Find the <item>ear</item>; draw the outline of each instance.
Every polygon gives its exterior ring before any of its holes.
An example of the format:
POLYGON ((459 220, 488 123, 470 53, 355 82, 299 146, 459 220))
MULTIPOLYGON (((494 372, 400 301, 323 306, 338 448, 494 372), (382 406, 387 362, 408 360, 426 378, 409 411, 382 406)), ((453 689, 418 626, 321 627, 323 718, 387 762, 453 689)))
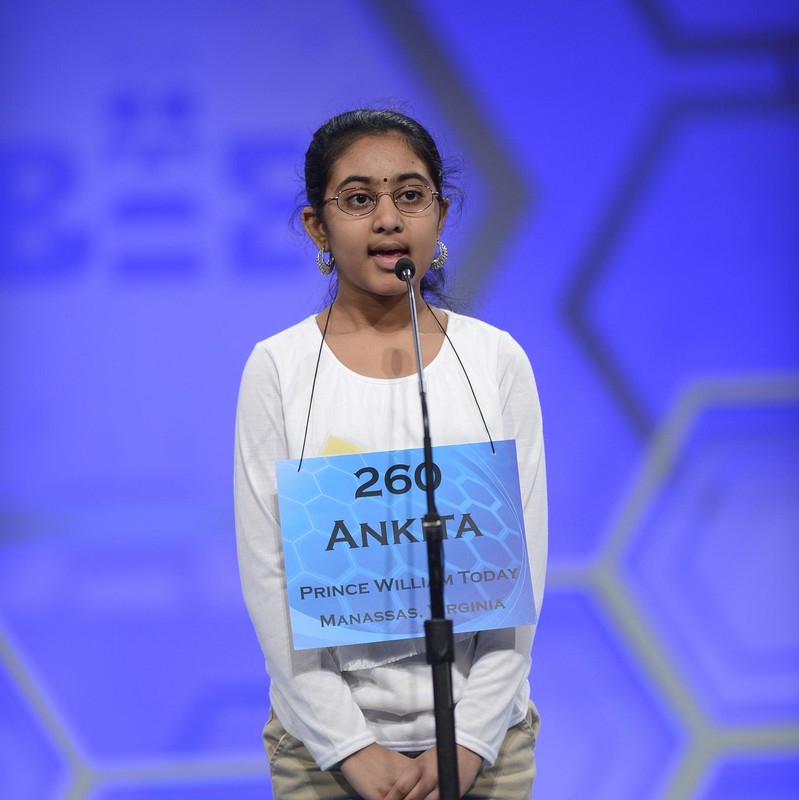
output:
POLYGON ((326 230, 321 217, 314 208, 308 206, 303 208, 301 215, 302 224, 308 235, 317 247, 323 250, 328 249, 328 239, 326 230))
POLYGON ((438 228, 438 237, 440 238, 444 225, 445 221, 450 205, 449 199, 445 199, 440 205, 440 210, 438 228))

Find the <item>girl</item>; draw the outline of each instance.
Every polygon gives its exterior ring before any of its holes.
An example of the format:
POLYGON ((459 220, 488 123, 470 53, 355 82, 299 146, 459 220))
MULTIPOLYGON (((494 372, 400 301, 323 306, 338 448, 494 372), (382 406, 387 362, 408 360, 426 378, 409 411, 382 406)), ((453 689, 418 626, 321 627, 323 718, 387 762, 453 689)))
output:
MULTIPOLYGON (((244 596, 267 662, 272 710, 264 731, 275 797, 281 800, 360 797, 369 800, 434 800, 439 796, 431 676, 421 639, 294 651, 292 647, 278 517, 275 461, 350 451, 379 451, 420 447, 422 436, 416 366, 406 285, 395 276, 394 264, 405 255, 416 264, 415 284, 429 412, 435 446, 493 439, 515 439, 534 596, 540 611, 547 548, 545 471, 540 409, 532 371, 524 353, 508 334, 481 322, 426 303, 423 297, 437 297, 447 253, 441 239, 450 202, 440 153, 429 134, 416 120, 389 110, 358 110, 333 117, 315 133, 304 162, 307 203, 301 214, 303 226, 318 249, 317 263, 322 274, 336 273, 336 298, 320 313, 256 345, 244 371, 238 406, 235 458, 235 491, 238 552, 244 596)), ((460 794, 470 798, 530 798, 535 771, 534 748, 539 718, 528 698, 532 626, 456 634, 452 673, 460 794)))

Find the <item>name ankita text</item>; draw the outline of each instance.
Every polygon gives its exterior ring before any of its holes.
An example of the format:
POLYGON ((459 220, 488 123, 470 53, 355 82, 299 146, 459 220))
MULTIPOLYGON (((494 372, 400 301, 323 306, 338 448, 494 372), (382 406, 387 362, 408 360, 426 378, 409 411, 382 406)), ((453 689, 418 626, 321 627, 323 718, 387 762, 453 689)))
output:
MULTIPOLYGON (((300 599, 313 598, 330 598, 340 596, 350 596, 362 594, 370 594, 370 584, 379 592, 406 591, 424 589, 429 585, 426 577, 415 577, 404 578, 386 578, 374 579, 370 582, 364 582, 323 586, 300 586, 300 599)), ((515 580, 519 571, 518 567, 503 569, 485 569, 477 571, 461 570, 445 575, 444 580, 445 585, 479 583, 486 583, 507 580, 515 580)))
MULTIPOLYGON (((330 552, 337 545, 345 546, 350 549, 355 549, 378 545, 383 546, 395 545, 405 542, 415 543, 425 541, 426 537, 422 530, 422 519, 410 518, 402 522, 398 520, 381 521, 373 525, 363 522, 351 530, 343 520, 335 520, 325 549, 330 552)), ((441 515, 443 539, 453 538, 460 539, 468 532, 479 538, 484 535, 469 513, 465 513, 456 518, 454 514, 441 515), (456 525, 447 525, 456 521, 456 525)))

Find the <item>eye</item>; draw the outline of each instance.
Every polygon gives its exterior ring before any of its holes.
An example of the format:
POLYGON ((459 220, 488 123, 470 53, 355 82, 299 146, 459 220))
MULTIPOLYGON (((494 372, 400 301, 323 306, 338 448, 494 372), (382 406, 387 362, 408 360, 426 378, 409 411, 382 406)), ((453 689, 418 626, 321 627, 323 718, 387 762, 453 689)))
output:
POLYGON ((373 194, 367 190, 359 189, 354 189, 343 192, 340 196, 340 200, 345 210, 349 211, 362 212, 371 208, 375 203, 375 199, 373 194))
POLYGON ((430 191, 423 186, 406 186, 399 189, 394 195, 396 204, 404 208, 413 208, 424 207, 428 202, 430 198, 430 191))

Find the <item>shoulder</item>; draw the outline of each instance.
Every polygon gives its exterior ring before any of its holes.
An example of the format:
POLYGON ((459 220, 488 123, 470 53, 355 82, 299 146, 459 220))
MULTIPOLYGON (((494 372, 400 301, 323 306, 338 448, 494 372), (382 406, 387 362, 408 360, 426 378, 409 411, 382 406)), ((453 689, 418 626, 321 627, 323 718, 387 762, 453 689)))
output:
POLYGON ((308 351, 315 351, 319 346, 319 330, 316 324, 316 319, 313 315, 267 338, 256 343, 250 357, 250 361, 262 362, 268 360, 278 364, 285 360, 295 359, 308 351))
POLYGON ((313 315, 298 323, 256 343, 244 367, 243 382, 257 384, 264 380, 271 382, 278 379, 279 375, 295 370, 304 359, 316 357, 320 342, 319 331, 313 315))
POLYGON ((463 336, 469 336, 494 337, 507 335, 504 331, 488 323, 474 317, 468 316, 457 312, 446 310, 445 313, 448 319, 448 333, 455 332, 463 336))
POLYGON ((468 345, 484 356, 491 356, 496 359, 500 367, 516 364, 529 365, 529 361, 521 345, 506 331, 476 318, 448 311, 448 322, 447 333, 453 341, 468 345))
POLYGON ((319 341, 319 331, 314 314, 299 322, 259 342, 255 346, 254 351, 261 351, 280 355, 285 352, 290 352, 298 347, 303 347, 315 343, 318 347, 319 341))

